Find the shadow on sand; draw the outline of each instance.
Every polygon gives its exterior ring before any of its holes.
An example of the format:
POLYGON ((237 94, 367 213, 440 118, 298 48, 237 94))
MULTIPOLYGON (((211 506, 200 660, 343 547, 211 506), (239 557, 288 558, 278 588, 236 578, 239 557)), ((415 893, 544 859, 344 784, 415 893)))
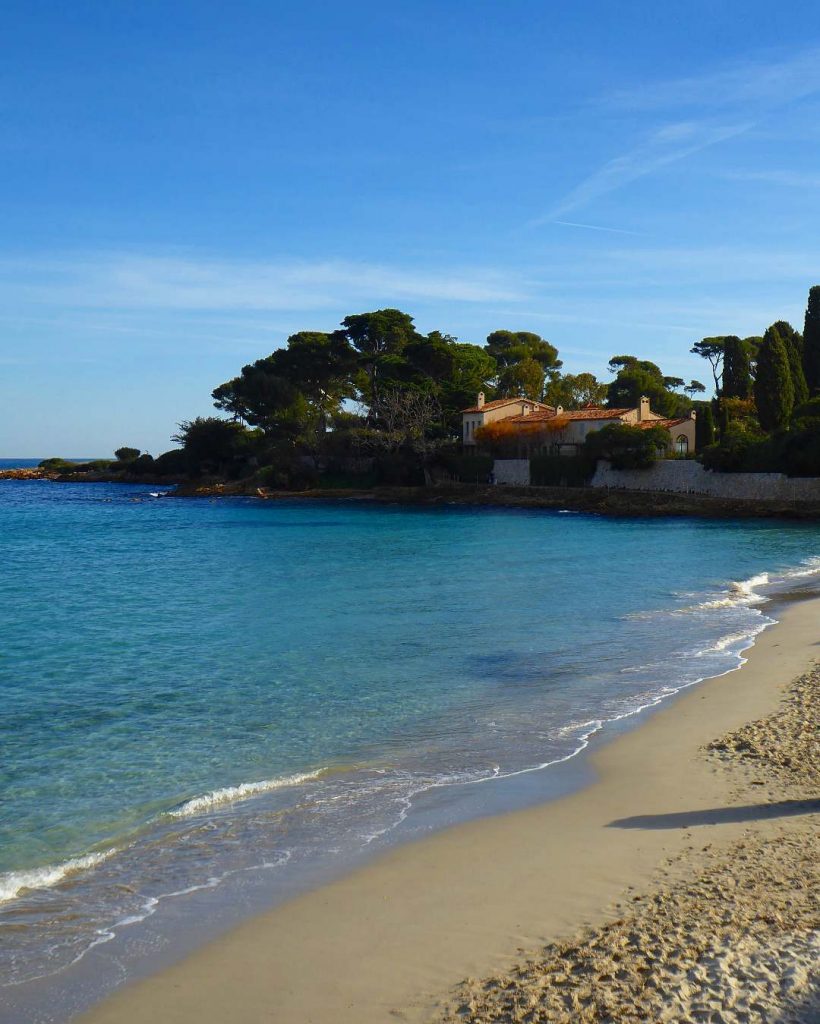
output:
POLYGON ((698 826, 745 822, 800 815, 820 812, 820 799, 807 799, 803 800, 790 800, 771 803, 745 805, 733 807, 714 808, 666 814, 632 816, 611 821, 606 827, 611 828, 634 829, 678 829, 698 826))

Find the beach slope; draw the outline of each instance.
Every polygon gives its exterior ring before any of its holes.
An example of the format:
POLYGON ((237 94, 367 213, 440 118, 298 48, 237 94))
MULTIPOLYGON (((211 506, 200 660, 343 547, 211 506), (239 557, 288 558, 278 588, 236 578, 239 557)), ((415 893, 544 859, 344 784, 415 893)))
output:
MULTIPOLYGON (((127 987, 81 1018, 88 1024, 134 1024, 150 1019, 186 1024, 281 1022, 285 1024, 371 1024, 392 1020, 498 1021, 564 1019, 538 1014, 558 988, 554 957, 567 952, 563 973, 591 960, 583 944, 598 941, 596 966, 609 954, 600 936, 636 943, 646 955, 633 987, 604 968, 591 987, 628 1000, 650 999, 650 983, 675 986, 682 999, 700 999, 697 977, 688 978, 687 950, 697 945, 700 908, 710 905, 721 918, 707 921, 711 933, 726 916, 749 914, 762 891, 775 893, 769 921, 753 919, 758 952, 767 949, 766 971, 791 970, 790 1006, 811 997, 811 979, 805 970, 806 942, 812 942, 810 914, 804 905, 818 824, 817 781, 779 762, 811 762, 797 747, 817 748, 808 722, 796 741, 789 731, 806 717, 806 703, 779 732, 768 724, 817 677, 809 672, 820 642, 820 602, 812 598, 786 607, 778 624, 762 634, 740 670, 696 686, 646 718, 641 726, 592 751, 597 780, 581 792, 528 810, 472 822, 398 848, 351 875, 256 918, 157 975, 127 987), (665 922, 671 926, 668 951, 657 943, 665 922), (649 914, 658 894, 666 917, 649 914)), ((733 989, 732 963, 741 977, 755 966, 729 944, 717 975, 733 989)), ((590 1001, 570 1003, 566 1019, 604 1019, 590 1001)), ((766 1019, 764 983, 748 1019, 766 1019)), ((732 1019, 704 1002, 703 1020, 732 1019)), ((580 994, 589 976, 569 987, 580 994)))

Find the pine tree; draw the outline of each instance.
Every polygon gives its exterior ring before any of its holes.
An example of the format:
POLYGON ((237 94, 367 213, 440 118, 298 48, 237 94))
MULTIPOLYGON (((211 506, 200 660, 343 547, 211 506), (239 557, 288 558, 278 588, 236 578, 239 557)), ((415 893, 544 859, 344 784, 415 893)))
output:
POLYGON ((722 395, 728 398, 748 399, 751 395, 752 387, 749 352, 747 347, 738 336, 726 336, 724 340, 724 361, 722 395))
POLYGON ((786 347, 794 391, 794 407, 796 408, 808 401, 809 393, 803 366, 803 338, 788 322, 779 321, 771 326, 770 330, 776 331, 780 336, 786 347))
POLYGON ((820 285, 816 285, 810 288, 803 335, 803 364, 806 382, 811 396, 820 392, 820 285))
POLYGON ((754 387, 754 394, 761 426, 767 432, 783 429, 788 426, 789 420, 794 407, 794 390, 786 345, 778 332, 770 328, 765 335, 759 351, 757 365, 757 374, 754 387))

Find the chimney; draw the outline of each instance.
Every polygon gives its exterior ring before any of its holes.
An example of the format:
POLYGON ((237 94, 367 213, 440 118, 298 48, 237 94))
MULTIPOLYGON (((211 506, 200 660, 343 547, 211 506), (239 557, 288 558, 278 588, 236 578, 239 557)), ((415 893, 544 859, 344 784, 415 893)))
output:
POLYGON ((562 415, 564 411, 562 406, 558 405, 555 410, 555 414, 556 416, 560 416, 562 415))
POLYGON ((485 402, 485 396, 484 392, 479 392, 477 398, 477 409, 483 409, 485 402))
POLYGON ((690 410, 689 417, 689 418, 694 421, 697 417, 697 412, 694 408, 690 410))
POLYGON ((649 398, 645 396, 641 396, 640 400, 640 404, 638 412, 638 421, 641 422, 650 418, 650 402, 649 398))

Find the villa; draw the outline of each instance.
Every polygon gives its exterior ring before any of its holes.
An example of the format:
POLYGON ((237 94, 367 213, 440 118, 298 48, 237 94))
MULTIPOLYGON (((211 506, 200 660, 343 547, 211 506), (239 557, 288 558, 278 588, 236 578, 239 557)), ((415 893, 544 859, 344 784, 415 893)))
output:
POLYGON ((528 454, 545 451, 566 455, 576 455, 581 448, 588 434, 608 425, 621 423, 641 428, 662 427, 669 432, 669 449, 680 456, 696 451, 694 409, 687 417, 672 419, 665 418, 652 411, 648 397, 642 397, 638 406, 631 408, 607 408, 591 405, 578 410, 565 410, 560 406, 554 407, 528 399, 516 398, 485 402, 483 393, 479 393, 476 405, 462 411, 464 447, 477 446, 476 431, 482 427, 501 421, 515 433, 528 454))
POLYGON ((484 393, 479 391, 476 405, 462 411, 463 425, 463 445, 476 445, 475 432, 482 427, 498 421, 516 418, 534 414, 548 414, 554 416, 556 411, 553 407, 540 402, 524 398, 507 398, 486 402, 484 393))

